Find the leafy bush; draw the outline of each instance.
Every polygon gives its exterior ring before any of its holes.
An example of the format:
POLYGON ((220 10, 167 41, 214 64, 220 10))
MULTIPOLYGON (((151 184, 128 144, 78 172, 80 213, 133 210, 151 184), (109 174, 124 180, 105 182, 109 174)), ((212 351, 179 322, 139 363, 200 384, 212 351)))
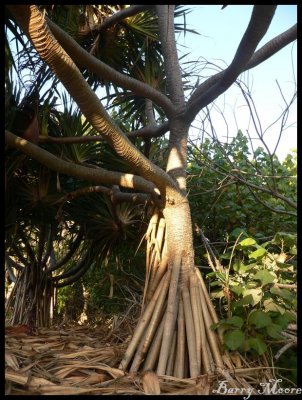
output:
MULTIPOLYGON (((297 194, 297 158, 295 153, 289 155, 281 162, 276 156, 270 157, 261 146, 251 155, 248 145, 248 139, 239 131, 230 144, 223 144, 205 139, 200 147, 191 147, 188 161, 188 180, 189 198, 191 207, 193 223, 198 225, 203 231, 206 237, 212 242, 226 240, 227 234, 237 227, 244 229, 251 235, 273 236, 278 231, 296 232, 297 226, 293 207, 281 198, 273 196, 273 192, 283 195, 290 202, 295 202, 297 194), (248 182, 251 187, 243 182, 248 182)), ((199 251, 196 251, 197 257, 201 257, 199 251)))
MULTIPOLYGON (((260 244, 252 237, 248 236, 245 231, 241 233, 234 246, 230 247, 222 257, 222 262, 228 262, 222 272, 211 272, 206 276, 211 279, 210 286, 216 289, 212 292, 212 298, 219 298, 223 306, 222 310, 224 318, 215 326, 223 329, 224 344, 227 349, 248 352, 256 358, 267 351, 269 345, 273 346, 283 340, 282 331, 287 328, 288 324, 296 320, 297 299, 295 291, 290 289, 296 289, 296 239, 295 235, 284 233, 277 233, 272 240, 260 244)), ((237 234, 238 230, 232 233, 237 234)))

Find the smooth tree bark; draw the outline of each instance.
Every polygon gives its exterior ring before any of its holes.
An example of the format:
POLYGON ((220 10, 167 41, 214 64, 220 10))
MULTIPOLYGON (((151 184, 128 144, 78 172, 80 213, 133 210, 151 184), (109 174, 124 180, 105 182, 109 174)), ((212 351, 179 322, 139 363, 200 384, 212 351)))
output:
MULTIPOLYGON (((179 63, 174 30, 174 5, 155 5, 167 84, 167 93, 161 93, 148 85, 118 72, 95 58, 83 49, 65 32, 41 13, 36 6, 20 5, 10 5, 9 9, 20 27, 31 41, 43 61, 47 63, 71 95, 83 113, 104 140, 108 142, 120 157, 124 159, 134 171, 135 175, 69 165, 65 162, 56 163, 55 157, 37 146, 17 137, 11 132, 6 131, 7 144, 17 148, 51 168, 99 184, 116 185, 153 195, 154 210, 147 233, 146 270, 146 281, 142 314, 119 368, 133 372, 143 369, 153 369, 160 375, 173 375, 179 377, 196 377, 201 374, 221 373, 232 388, 240 385, 226 370, 234 368, 231 358, 221 348, 221 335, 211 329, 212 323, 217 323, 218 319, 199 270, 195 268, 191 214, 187 198, 186 179, 187 145, 189 128, 197 113, 230 87, 241 73, 261 63, 296 38, 296 27, 292 28, 269 42, 256 52, 257 47, 269 27, 276 9, 276 5, 255 5, 250 21, 231 63, 226 69, 201 83, 188 101, 185 101, 181 70, 179 63), (168 157, 165 171, 153 163, 131 143, 126 134, 116 126, 77 68, 75 63, 85 66, 97 75, 146 99, 147 126, 138 131, 128 133, 129 136, 140 136, 148 139, 162 135, 169 131, 168 157), (165 110, 167 120, 163 125, 156 126, 152 113, 152 103, 165 110)), ((100 32, 125 17, 142 11, 148 6, 132 6, 131 10, 122 11, 96 28, 100 32)))

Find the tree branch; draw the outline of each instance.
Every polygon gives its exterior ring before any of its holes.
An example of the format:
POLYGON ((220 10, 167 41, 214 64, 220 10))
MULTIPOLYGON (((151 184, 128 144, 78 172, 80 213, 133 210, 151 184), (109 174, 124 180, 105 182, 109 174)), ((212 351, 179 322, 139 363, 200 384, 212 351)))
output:
POLYGON ((108 171, 102 168, 90 168, 74 164, 63 160, 43 149, 21 138, 6 130, 5 133, 5 139, 8 145, 18 149, 32 158, 33 158, 50 169, 64 174, 72 176, 98 184, 103 183, 112 185, 116 184, 129 189, 135 189, 155 195, 158 199, 158 192, 154 184, 138 176, 131 174, 127 174, 118 172, 108 171))
POLYGON ((73 273, 72 276, 67 277, 64 281, 60 282, 54 282, 54 286, 57 287, 57 288, 66 286, 71 284, 75 282, 80 279, 90 267, 91 265, 88 261, 90 260, 85 258, 84 260, 85 261, 80 264, 80 268, 78 268, 75 272, 73 269, 73 273))
MULTIPOLYGON (((12 249, 13 251, 14 249, 15 254, 24 265, 25 267, 29 267, 31 262, 31 261, 26 259, 22 254, 21 251, 16 243, 13 243, 11 247, 12 249)), ((17 268, 16 266, 15 268, 17 268)))
POLYGON ((277 36, 268 42, 257 51, 254 54, 252 58, 248 64, 245 70, 253 68, 266 60, 275 54, 287 45, 297 39, 297 23, 291 27, 291 28, 277 36))
MULTIPOLYGON (((294 26, 272 39, 257 51, 254 54, 242 72, 246 71, 253 68, 266 60, 275 54, 288 44, 297 39, 297 23, 294 26)), ((207 79, 206 81, 199 85, 189 100, 186 115, 190 120, 193 120, 195 116, 191 116, 193 104, 199 101, 200 98, 206 94, 208 90, 222 78, 224 71, 222 71, 207 79)))
POLYGON ((99 60, 84 49, 68 34, 48 18, 46 18, 49 27, 55 37, 65 50, 71 57, 77 63, 93 72, 96 75, 101 78, 111 82, 126 89, 131 90, 135 95, 148 98, 163 109, 168 115, 172 113, 174 109, 171 101, 162 93, 147 84, 129 76, 123 74, 117 71, 103 62, 99 60))
POLYGON ((41 262, 41 266, 43 269, 46 265, 46 261, 47 262, 53 249, 53 245, 54 229, 53 225, 51 225, 48 231, 48 236, 47 241, 46 250, 41 262))
POLYGON ((62 257, 54 263, 48 268, 46 272, 48 273, 56 270, 62 266, 69 261, 79 247, 84 235, 82 230, 80 230, 76 238, 69 247, 69 249, 67 253, 62 257))
POLYGON ((99 142, 104 142, 104 138, 101 136, 86 136, 78 137, 80 136, 68 137, 56 137, 48 135, 48 136, 39 135, 39 142, 40 144, 47 143, 68 144, 78 144, 82 143, 99 142))
MULTIPOLYGON (((20 236, 20 237, 25 245, 26 250, 27 252, 27 256, 29 259, 29 263, 33 265, 36 264, 36 259, 34 251, 30 243, 29 242, 28 238, 25 234, 21 227, 19 225, 19 229, 18 232, 20 236)), ((16 252, 16 249, 15 250, 16 252)))
POLYGON ((183 88, 181 71, 178 58, 178 54, 176 45, 174 27, 174 10, 175 6, 171 5, 155 5, 158 17, 159 30, 162 50, 164 58, 164 63, 167 79, 167 85, 170 98, 174 106, 174 114, 184 109, 185 105, 184 93, 183 88))
POLYGON ((22 270, 22 267, 10 258, 10 256, 6 253, 5 252, 6 265, 9 277, 10 280, 15 283, 17 279, 13 271, 13 268, 17 269, 18 271, 22 270))
POLYGON ((70 201, 78 197, 92 193, 102 193, 110 197, 112 202, 116 203, 127 202, 134 204, 143 204, 151 200, 150 195, 139 193, 124 193, 117 190, 113 187, 112 189, 102 186, 91 186, 87 187, 81 188, 67 194, 57 202, 65 203, 66 201, 70 201))
POLYGON ((153 5, 131 5, 130 7, 123 9, 108 17, 104 19, 104 21, 100 24, 95 25, 91 30, 93 32, 102 32, 112 26, 120 22, 124 19, 135 15, 141 12, 145 11, 154 7, 153 5))
POLYGON ((169 122, 167 121, 160 125, 154 126, 147 126, 138 130, 133 131, 128 133, 127 135, 129 138, 133 137, 150 138, 154 138, 163 136, 163 135, 169 131, 169 122))
MULTIPOLYGON (((5 253, 5 259, 7 263, 7 266, 11 267, 9 268, 14 268, 18 270, 18 271, 22 271, 24 267, 24 265, 21 265, 11 258, 11 256, 7 253, 5 253)), ((10 274, 10 276, 12 272, 13 273, 12 271, 8 273, 10 274)))
POLYGON ((256 194, 252 189, 251 185, 249 184, 246 185, 253 197, 261 204, 268 209, 275 213, 279 213, 289 215, 296 216, 298 215, 294 212, 283 210, 276 209, 270 206, 259 198, 256 194))
POLYGON ((236 79, 242 72, 254 67, 274 54, 296 38, 296 28, 294 27, 273 39, 255 53, 254 52, 258 44, 264 35, 268 28, 272 19, 276 6, 272 5, 266 6, 259 5, 254 7, 251 19, 247 29, 234 58, 230 66, 225 70, 211 77, 200 85, 191 97, 188 103, 188 108, 184 116, 191 122, 200 110, 211 102, 227 89, 236 79))
MULTIPOLYGON (((146 127, 126 133, 127 138, 140 137, 146 139, 161 137, 162 136, 169 131, 169 123, 168 121, 160 125, 147 125, 146 127)), ((69 144, 74 144, 94 142, 100 142, 104 141, 104 137, 100 136, 68 137, 56 137, 48 135, 49 136, 45 136, 39 135, 39 143, 46 143, 69 144)))
POLYGON ((78 262, 74 265, 70 267, 67 271, 62 272, 60 275, 54 276, 52 277, 52 281, 55 282, 59 281, 59 280, 71 277, 74 275, 86 265, 84 264, 88 261, 87 258, 88 255, 90 250, 89 249, 84 253, 86 254, 82 255, 78 262))

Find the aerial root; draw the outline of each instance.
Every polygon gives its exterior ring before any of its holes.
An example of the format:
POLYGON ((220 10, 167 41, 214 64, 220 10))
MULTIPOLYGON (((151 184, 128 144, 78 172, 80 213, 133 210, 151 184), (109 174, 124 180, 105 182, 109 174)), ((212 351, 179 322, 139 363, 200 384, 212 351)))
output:
MULTIPOLYGON (((151 221, 148 229, 147 264, 149 271, 145 291, 145 302, 143 311, 131 341, 119 368, 132 372, 152 370, 160 376, 173 376, 177 378, 196 378, 201 375, 216 376, 226 380, 231 388, 241 387, 252 390, 252 385, 246 381, 242 373, 236 374, 237 370, 246 370, 249 375, 250 368, 238 368, 238 361, 241 366, 243 362, 238 355, 236 363, 229 353, 223 349, 222 334, 219 330, 213 330, 212 326, 219 321, 202 276, 198 268, 193 266, 187 275, 183 275, 182 266, 184 264, 183 253, 176 253, 168 259, 165 237, 165 227, 164 220, 158 213, 151 221)), ((262 378, 266 381, 273 376, 266 370, 265 375, 263 369, 265 367, 257 369, 262 373, 262 378)), ((254 379, 250 377, 250 383, 254 379)))

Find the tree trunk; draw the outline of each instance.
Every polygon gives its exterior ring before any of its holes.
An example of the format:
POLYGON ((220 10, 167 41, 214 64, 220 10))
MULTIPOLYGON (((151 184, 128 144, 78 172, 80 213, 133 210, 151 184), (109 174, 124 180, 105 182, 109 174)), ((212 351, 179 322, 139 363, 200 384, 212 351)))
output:
MULTIPOLYGON (((36 328, 41 327, 50 326, 51 320, 51 306, 53 295, 53 284, 45 272, 37 273, 32 266, 26 266, 24 270, 19 275, 12 291, 6 305, 6 313, 10 314, 9 310, 13 310, 11 318, 7 322, 13 325, 27 324, 29 328, 29 332, 33 332, 36 328)), ((36 267, 37 271, 40 267, 36 267)))

